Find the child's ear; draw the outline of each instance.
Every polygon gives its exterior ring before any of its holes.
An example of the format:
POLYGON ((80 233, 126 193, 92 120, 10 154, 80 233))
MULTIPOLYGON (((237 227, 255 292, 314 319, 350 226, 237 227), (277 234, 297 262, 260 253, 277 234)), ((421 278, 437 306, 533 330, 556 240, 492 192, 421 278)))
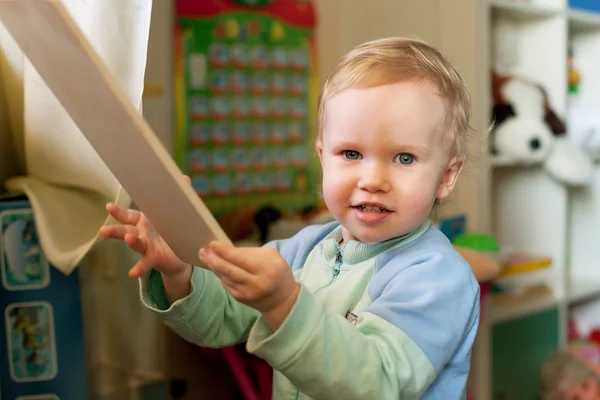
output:
POLYGON ((459 175, 462 170, 464 164, 464 160, 458 157, 454 157, 449 162, 443 176, 437 192, 436 199, 444 199, 448 197, 452 192, 456 184, 459 175))
POLYGON ((319 159, 322 165, 322 157, 323 147, 323 143, 321 139, 317 139, 316 142, 316 148, 319 159))

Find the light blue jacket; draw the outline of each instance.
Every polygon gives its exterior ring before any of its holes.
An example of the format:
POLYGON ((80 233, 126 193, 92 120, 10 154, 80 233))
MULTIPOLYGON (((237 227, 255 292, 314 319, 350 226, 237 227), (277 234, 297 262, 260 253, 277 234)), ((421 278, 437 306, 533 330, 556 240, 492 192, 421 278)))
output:
POLYGON ((189 296, 170 305, 166 299, 159 272, 154 272, 140 280, 142 301, 180 335, 191 342, 207 347, 221 347, 246 342, 248 351, 266 360, 274 369, 273 399, 335 399, 351 400, 424 399, 447 400, 463 399, 470 366, 470 355, 479 320, 479 286, 469 266, 440 231, 428 222, 408 236, 373 245, 350 241, 340 248, 341 226, 335 222, 306 228, 290 239, 269 243, 286 259, 302 286, 297 302, 280 328, 273 333, 256 310, 240 304, 226 292, 214 274, 202 268, 194 268, 189 296))

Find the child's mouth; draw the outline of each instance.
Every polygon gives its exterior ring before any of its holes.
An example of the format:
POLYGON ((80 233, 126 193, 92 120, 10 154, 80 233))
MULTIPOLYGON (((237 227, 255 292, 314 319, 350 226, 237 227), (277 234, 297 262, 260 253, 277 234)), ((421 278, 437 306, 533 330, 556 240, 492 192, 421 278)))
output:
POLYGON ((378 213, 385 213, 390 211, 380 206, 374 205, 359 205, 354 207, 355 208, 363 212, 378 213))
POLYGON ((392 211, 387 209, 381 205, 373 204, 360 204, 352 207, 354 211, 356 218, 363 223, 369 224, 373 224, 381 222, 387 219, 391 214, 392 216, 392 211))

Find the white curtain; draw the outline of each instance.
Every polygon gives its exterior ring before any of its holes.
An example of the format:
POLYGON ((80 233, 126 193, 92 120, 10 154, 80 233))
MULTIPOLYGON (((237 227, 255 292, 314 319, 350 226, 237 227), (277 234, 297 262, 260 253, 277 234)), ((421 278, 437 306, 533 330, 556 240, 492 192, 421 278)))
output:
MULTIPOLYGON (((137 282, 127 279, 127 269, 134 264, 138 256, 121 243, 102 240, 98 234, 99 227, 110 221, 104 207, 108 200, 129 207, 131 200, 21 52, 5 29, 0 24, 0 108, 0 176, 9 192, 26 193, 32 205, 42 248, 54 267, 67 275, 79 266, 86 341, 86 348, 92 393, 103 395, 164 377, 165 371, 162 331, 158 321, 142 307, 138 299, 137 282)), ((152 0, 61 0, 79 27, 119 82, 135 106, 141 110, 152 4, 152 0)))

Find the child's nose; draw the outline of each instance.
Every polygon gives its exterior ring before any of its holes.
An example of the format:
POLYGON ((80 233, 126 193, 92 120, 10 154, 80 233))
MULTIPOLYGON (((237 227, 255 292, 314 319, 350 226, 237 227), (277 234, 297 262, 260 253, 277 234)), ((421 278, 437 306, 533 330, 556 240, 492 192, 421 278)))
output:
POLYGON ((361 167, 360 176, 358 183, 358 187, 363 190, 370 192, 388 192, 391 188, 391 184, 389 178, 389 174, 382 165, 374 163, 371 165, 365 165, 361 167))

